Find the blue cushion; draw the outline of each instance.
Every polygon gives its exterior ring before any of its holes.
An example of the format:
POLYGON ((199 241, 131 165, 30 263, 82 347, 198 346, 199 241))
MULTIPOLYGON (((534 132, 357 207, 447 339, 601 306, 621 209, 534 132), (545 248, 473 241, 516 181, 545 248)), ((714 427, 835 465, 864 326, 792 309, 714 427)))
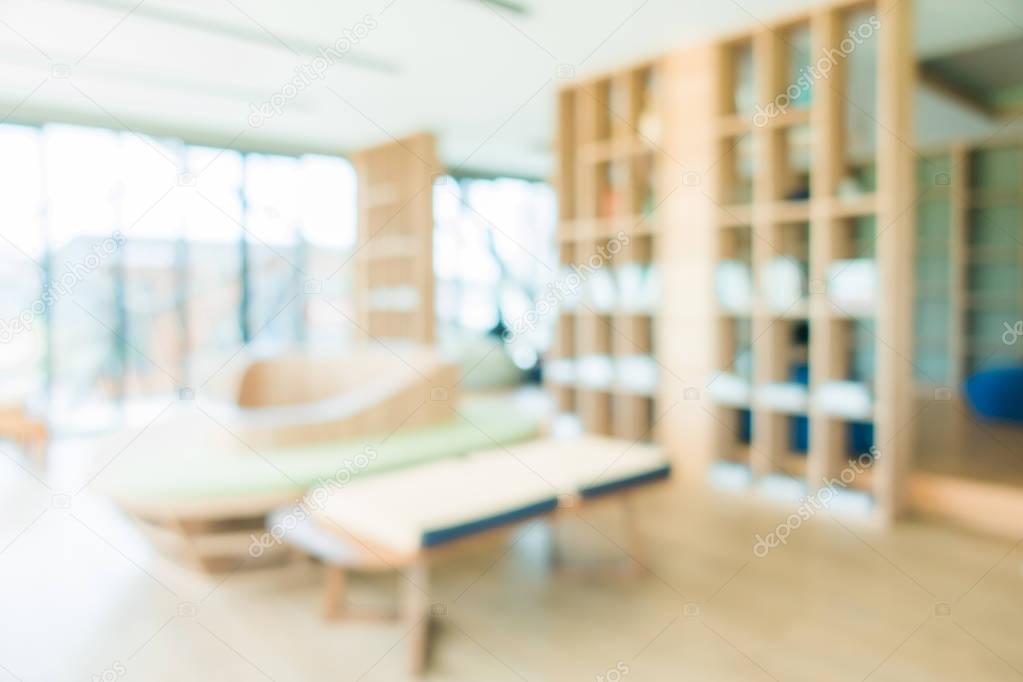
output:
POLYGON ((1023 366, 992 369, 980 372, 966 379, 964 387, 965 396, 975 413, 982 418, 1015 423, 1023 423, 1023 366))

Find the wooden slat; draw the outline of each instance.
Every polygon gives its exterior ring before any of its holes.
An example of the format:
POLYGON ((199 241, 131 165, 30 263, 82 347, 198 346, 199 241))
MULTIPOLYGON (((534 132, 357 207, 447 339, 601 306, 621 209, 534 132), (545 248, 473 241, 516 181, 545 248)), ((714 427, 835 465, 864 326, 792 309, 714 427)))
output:
POLYGON ((950 366, 949 381, 953 387, 961 386, 966 374, 967 347, 966 292, 967 283, 966 274, 969 211, 968 200, 970 189, 970 172, 969 153, 965 147, 957 145, 950 149, 950 161, 951 173, 948 199, 950 204, 949 257, 950 275, 948 285, 949 316, 948 343, 950 366))
MULTIPOLYGON (((810 387, 811 393, 828 381, 844 377, 848 362, 845 341, 837 322, 831 318, 831 307, 825 289, 828 268, 839 252, 837 216, 829 212, 814 211, 811 222, 810 255, 810 274, 811 284, 810 387)), ((827 79, 816 83, 811 108, 814 148, 811 164, 811 193, 814 202, 828 204, 835 197, 845 166, 844 116, 845 64, 839 60, 834 66, 827 79)), ((835 419, 811 410, 807 478, 810 489, 815 489, 839 473, 845 453, 845 425, 835 419)), ((813 54, 824 54, 838 45, 843 37, 842 13, 827 7, 814 14, 811 25, 813 54)))
MULTIPOLYGON (((753 274, 762 273, 769 262, 777 256, 776 212, 784 210, 774 205, 784 192, 784 178, 787 170, 783 145, 784 139, 780 131, 769 127, 754 129, 753 235, 752 240, 753 274)), ((786 371, 784 324, 776 323, 769 311, 763 297, 756 297, 754 303, 753 328, 753 347, 754 383, 760 385, 780 380, 786 371)), ((786 450, 787 434, 787 421, 783 416, 759 408, 753 412, 753 440, 751 450, 751 466, 755 475, 765 475, 776 468, 786 450)), ((754 39, 755 75, 758 102, 762 105, 772 101, 783 88, 785 63, 783 52, 784 44, 779 35, 771 31, 761 31, 754 39)))

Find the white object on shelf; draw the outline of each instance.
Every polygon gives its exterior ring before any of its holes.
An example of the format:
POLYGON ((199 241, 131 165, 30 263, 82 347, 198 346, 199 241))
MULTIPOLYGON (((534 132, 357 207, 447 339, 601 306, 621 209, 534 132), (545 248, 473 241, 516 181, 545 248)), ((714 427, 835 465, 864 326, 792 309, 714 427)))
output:
POLYGON ((816 411, 831 416, 852 420, 860 420, 867 421, 873 419, 873 401, 870 389, 867 385, 861 382, 849 381, 834 381, 825 383, 816 389, 813 396, 813 405, 816 411))
POLYGON ((804 266, 794 258, 788 257, 778 257, 769 261, 764 267, 761 280, 764 302, 770 310, 777 312, 783 312, 793 307, 806 298, 807 294, 807 278, 804 266))
POLYGON ((368 302, 371 308, 379 310, 398 311, 406 311, 415 310, 419 305, 419 292, 414 286, 397 286, 393 287, 382 287, 368 290, 368 302))
POLYGON ((755 387, 755 400, 758 406, 777 412, 788 414, 806 414, 808 407, 808 394, 807 387, 803 384, 791 382, 772 382, 755 387))
POLYGON ((560 286, 556 286, 554 291, 559 294, 559 308, 563 310, 573 310, 577 308, 582 296, 582 290, 585 285, 585 281, 581 280, 581 276, 571 267, 563 266, 560 270, 559 278, 560 282, 560 286))
POLYGON ((877 272, 875 259, 856 259, 835 261, 829 267, 827 273, 827 290, 829 299, 840 313, 857 314, 872 314, 876 308, 877 296, 877 272))
POLYGON ((613 275, 608 268, 593 270, 586 279, 585 288, 585 298, 588 304, 595 310, 601 312, 612 312, 617 302, 617 292, 613 275))
POLYGON ((604 389, 610 388, 614 379, 614 365, 612 360, 608 355, 591 354, 581 356, 578 360, 576 370, 576 380, 578 384, 589 388, 604 389))
POLYGON ((575 382, 577 374, 575 360, 570 358, 559 358, 548 361, 546 368, 546 376, 551 382, 559 384, 571 384, 575 382))
POLYGON ((708 391, 712 400, 719 404, 735 407, 750 407, 751 389, 749 382, 735 374, 727 373, 721 373, 708 385, 708 391))
POLYGON ((638 310, 642 304, 644 281, 647 274, 643 265, 638 263, 627 263, 615 268, 615 277, 622 308, 626 310, 638 310))
POLYGON ((752 286, 750 270, 747 264, 737 260, 723 260, 717 264, 715 275, 716 292, 719 303, 724 309, 734 312, 746 312, 751 308, 752 294, 752 286))
POLYGON ((658 365, 652 356, 648 355, 638 354, 634 355, 626 355, 616 358, 617 385, 627 390, 644 395, 653 395, 656 391, 658 383, 658 365))
POLYGON ((660 276, 659 271, 656 265, 651 264, 644 267, 645 275, 643 279, 641 291, 636 308, 648 312, 653 312, 657 310, 660 297, 660 276))

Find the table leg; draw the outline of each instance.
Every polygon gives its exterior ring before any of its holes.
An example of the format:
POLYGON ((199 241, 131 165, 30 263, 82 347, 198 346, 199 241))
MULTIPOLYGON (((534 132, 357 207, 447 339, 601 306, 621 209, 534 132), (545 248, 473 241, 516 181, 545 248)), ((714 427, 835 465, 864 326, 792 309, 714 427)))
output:
POLYGON ((346 595, 346 574, 344 568, 338 566, 326 565, 326 584, 324 614, 325 619, 333 620, 343 616, 344 610, 343 605, 346 595))

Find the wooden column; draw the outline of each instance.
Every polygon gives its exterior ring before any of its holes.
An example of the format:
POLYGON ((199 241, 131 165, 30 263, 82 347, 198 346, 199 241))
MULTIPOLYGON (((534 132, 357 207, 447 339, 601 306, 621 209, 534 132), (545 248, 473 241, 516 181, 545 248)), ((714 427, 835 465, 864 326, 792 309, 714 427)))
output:
POLYGON ((662 146, 670 157, 661 166, 658 197, 669 197, 660 207, 660 247, 655 255, 662 277, 662 294, 656 331, 658 358, 667 371, 662 371, 658 400, 659 410, 672 410, 661 422, 659 435, 666 449, 679 459, 679 470, 687 482, 705 482, 708 467, 721 453, 723 438, 735 439, 734 428, 722 425, 705 389, 715 373, 715 351, 722 342, 717 332, 714 275, 717 233, 717 206, 713 198, 717 196, 722 163, 718 162, 714 109, 705 103, 721 99, 720 81, 722 49, 706 44, 673 53, 662 64, 661 90, 664 139, 662 146))
POLYGON ((880 519, 890 523, 905 510, 913 441, 912 386, 914 266, 916 212, 913 109, 916 75, 914 48, 914 9, 912 0, 877 0, 877 15, 880 20, 879 31, 877 182, 878 188, 878 236, 876 244, 881 296, 877 317, 876 384, 876 403, 875 440, 880 452, 876 465, 875 494, 880 519))

